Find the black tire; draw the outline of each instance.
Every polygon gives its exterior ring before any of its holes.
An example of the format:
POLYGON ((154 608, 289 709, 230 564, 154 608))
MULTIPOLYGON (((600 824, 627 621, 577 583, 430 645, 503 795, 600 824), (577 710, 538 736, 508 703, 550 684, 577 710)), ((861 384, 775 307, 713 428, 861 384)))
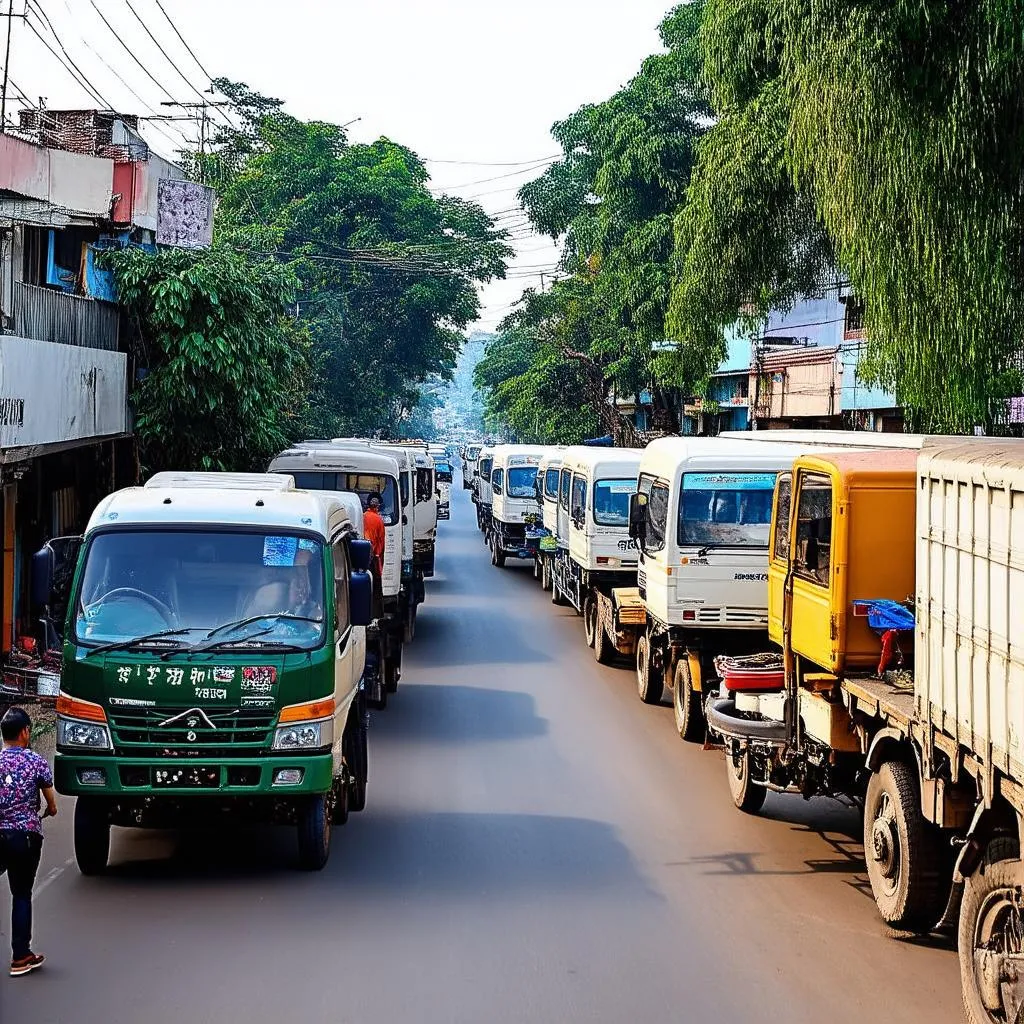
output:
POLYGON ((649 640, 646 635, 641 635, 637 644, 637 660, 636 669, 638 694, 644 703, 652 705, 660 704, 662 699, 664 687, 660 673, 653 670, 649 640))
POLYGON ((346 775, 335 778, 332 794, 330 821, 332 826, 343 826, 347 823, 350 811, 348 781, 346 775))
POLYGON ((950 877, 943 869, 943 848, 940 831, 923 818, 916 772, 902 761, 887 761, 869 779, 864 804, 864 846, 867 872, 877 907, 884 921, 894 928, 923 933, 929 932, 942 913, 949 893, 950 877))
POLYGON ((398 688, 400 679, 400 668, 398 663, 393 659, 389 658, 384 660, 382 667, 383 686, 386 694, 392 694, 396 692, 398 688))
POLYGON ((403 643, 411 643, 415 636, 416 619, 418 606, 413 603, 409 604, 403 625, 403 643))
POLYGON ((107 867, 109 856, 111 826, 107 810, 102 802, 86 797, 79 797, 76 803, 74 818, 74 846, 76 862, 80 873, 87 876, 93 876, 103 874, 107 867))
POLYGON ((673 707, 676 727, 681 739, 687 742, 703 742, 705 735, 706 727, 700 701, 700 694, 693 690, 688 660, 685 652, 676 662, 673 674, 673 707))
POLYGON ((731 796, 735 806, 744 813, 755 814, 760 810, 766 800, 767 790, 751 781, 749 766, 749 749, 744 749, 735 760, 727 749, 725 756, 728 782, 731 796))
POLYGON ((549 557, 544 557, 542 561, 541 586, 543 591, 549 592, 552 588, 552 578, 551 561, 549 557))
POLYGON ((1002 1003, 1003 994, 992 982, 999 979, 996 956, 1001 952, 1023 954, 1018 930, 1014 925, 1017 920, 1021 889, 1024 885, 1024 863, 1019 858, 1019 848, 1016 840, 997 838, 990 843, 984 863, 965 883, 958 927, 958 950, 964 1007, 969 1024, 1005 1024, 1016 1019, 1013 1009, 1002 1005, 997 1017, 986 1007, 985 993, 993 1000, 1002 1003))
POLYGON ((533 563, 532 572, 533 578, 536 582, 540 580, 541 570, 539 558, 535 557, 533 563))
POLYGON ((592 591, 585 597, 583 605, 583 614, 585 638, 588 647, 594 648, 597 632, 600 628, 597 599, 592 591))
POLYGON ((344 741, 345 762, 348 768, 348 788, 347 809, 353 813, 365 810, 368 773, 368 737, 364 701, 358 696, 349 713, 350 719, 346 726, 344 741))
POLYGON ((562 607, 566 605, 567 601, 559 589, 557 580, 552 573, 551 603, 556 606, 562 607))
POLYGON ((299 869, 306 871, 318 871, 323 869, 329 859, 331 836, 331 822, 328 810, 328 796, 324 794, 307 799, 299 809, 297 826, 298 856, 299 869))
POLYGON ((505 568, 506 557, 500 547, 500 543, 495 533, 491 531, 491 564, 498 568, 505 568))

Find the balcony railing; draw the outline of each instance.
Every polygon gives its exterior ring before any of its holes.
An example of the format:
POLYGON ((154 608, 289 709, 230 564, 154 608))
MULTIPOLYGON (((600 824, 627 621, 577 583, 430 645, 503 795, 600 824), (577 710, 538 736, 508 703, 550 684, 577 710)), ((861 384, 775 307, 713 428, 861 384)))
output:
POLYGON ((15 304, 13 322, 13 333, 26 338, 82 347, 113 351, 118 351, 118 342, 120 314, 117 306, 98 300, 66 293, 56 289, 47 288, 16 282, 15 287, 15 304))

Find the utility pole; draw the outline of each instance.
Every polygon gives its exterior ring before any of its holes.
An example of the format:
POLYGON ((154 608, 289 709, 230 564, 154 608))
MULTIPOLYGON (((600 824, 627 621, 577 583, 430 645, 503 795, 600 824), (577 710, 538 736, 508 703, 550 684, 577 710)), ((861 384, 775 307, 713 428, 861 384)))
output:
POLYGON ((161 101, 161 106, 178 108, 188 111, 198 111, 199 141, 199 170, 200 184, 206 184, 206 164, 205 159, 208 136, 209 116, 208 112, 210 108, 217 108, 228 106, 228 102, 212 102, 203 100, 196 102, 161 101))
POLYGON ((0 16, 5 17, 7 22, 6 31, 6 42, 2 86, 0 93, 0 133, 6 133, 6 117, 7 91, 9 76, 9 66, 11 45, 12 27, 13 19, 18 18, 23 20, 27 17, 25 12, 16 15, 13 11, 14 0, 9 0, 7 13, 0 16))

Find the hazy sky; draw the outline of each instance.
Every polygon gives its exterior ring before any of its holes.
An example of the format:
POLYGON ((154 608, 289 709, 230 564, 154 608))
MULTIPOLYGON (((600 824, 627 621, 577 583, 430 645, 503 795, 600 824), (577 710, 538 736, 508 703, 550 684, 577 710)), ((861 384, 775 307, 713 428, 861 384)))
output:
MULTIPOLYGON (((435 187, 476 199, 516 230, 518 255, 507 280, 484 288, 481 328, 493 328, 527 286, 539 284, 539 274, 552 270, 558 253, 548 240, 529 235, 514 210, 516 189, 542 169, 529 166, 555 154, 549 126, 585 102, 603 100, 634 74, 644 58, 658 48, 657 26, 672 0, 369 0, 363 4, 345 0, 159 0, 209 73, 244 81, 259 91, 282 98, 294 115, 342 123, 361 118, 348 129, 353 141, 369 141, 385 134, 427 158, 435 187)), ((95 105, 33 33, 33 27, 60 53, 42 15, 46 15, 69 55, 107 102, 122 110, 149 113, 128 87, 158 113, 163 99, 198 100, 144 31, 133 9, 194 86, 205 88, 204 77, 163 16, 157 0, 14 0, 15 12, 30 8, 29 24, 15 21, 10 66, 12 81, 34 101, 44 95, 50 107, 95 105), (152 75, 155 83, 117 41, 116 31, 152 75)), ((166 154, 174 148, 165 136, 151 134, 153 146, 166 154)))

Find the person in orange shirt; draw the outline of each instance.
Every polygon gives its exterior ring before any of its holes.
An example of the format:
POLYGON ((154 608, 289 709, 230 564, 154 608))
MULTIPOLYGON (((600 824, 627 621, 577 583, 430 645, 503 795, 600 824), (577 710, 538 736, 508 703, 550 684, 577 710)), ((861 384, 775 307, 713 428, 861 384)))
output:
POLYGON ((378 495, 373 494, 368 497, 367 507, 364 513, 364 531, 365 537, 371 544, 375 558, 378 578, 382 578, 386 538, 384 522, 380 514, 381 500, 378 495))

